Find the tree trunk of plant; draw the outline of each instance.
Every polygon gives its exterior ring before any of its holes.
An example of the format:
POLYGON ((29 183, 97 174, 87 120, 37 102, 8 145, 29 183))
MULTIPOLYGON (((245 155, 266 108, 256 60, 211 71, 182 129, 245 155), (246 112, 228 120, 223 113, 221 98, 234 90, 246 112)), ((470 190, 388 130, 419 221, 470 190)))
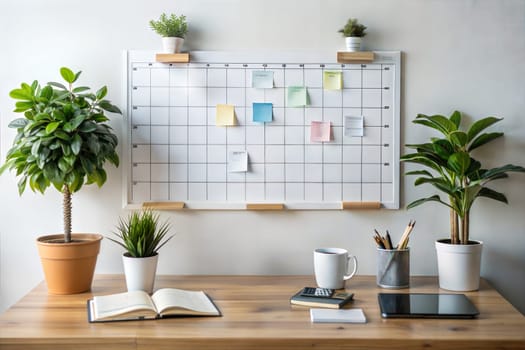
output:
POLYGON ((450 209, 450 215, 451 235, 451 243, 454 244, 458 244, 460 243, 459 232, 459 222, 457 213, 452 209, 450 209))
POLYGON ((64 242, 67 243, 71 242, 71 232, 72 228, 71 219, 71 210, 72 212, 71 198, 72 196, 68 186, 64 185, 62 190, 63 194, 63 208, 64 230, 64 242))
POLYGON ((462 228, 461 226, 462 232, 461 243, 464 244, 468 244, 469 236, 469 211, 468 209, 465 213, 463 218, 462 219, 462 228))

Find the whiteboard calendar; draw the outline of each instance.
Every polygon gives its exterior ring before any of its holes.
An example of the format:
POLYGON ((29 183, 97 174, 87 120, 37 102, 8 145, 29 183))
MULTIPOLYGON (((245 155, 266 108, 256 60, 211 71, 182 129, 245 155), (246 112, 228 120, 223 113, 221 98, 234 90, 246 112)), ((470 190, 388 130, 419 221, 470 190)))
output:
POLYGON ((243 209, 247 203, 283 203, 287 209, 341 209, 341 202, 380 202, 383 208, 399 209, 400 52, 375 52, 375 61, 364 64, 336 64, 336 53, 288 52, 245 53, 241 52, 192 52, 190 63, 155 63, 155 52, 131 51, 126 53, 127 118, 125 203, 132 206, 146 202, 184 202, 187 208, 202 209, 243 209))

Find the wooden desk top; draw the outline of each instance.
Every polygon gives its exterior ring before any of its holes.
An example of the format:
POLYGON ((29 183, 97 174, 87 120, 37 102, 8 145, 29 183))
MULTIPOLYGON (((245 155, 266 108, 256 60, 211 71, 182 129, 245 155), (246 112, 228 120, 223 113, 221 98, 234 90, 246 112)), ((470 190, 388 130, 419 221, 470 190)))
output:
MULTIPOLYGON (((480 318, 472 320, 418 319, 381 319, 376 293, 388 291, 375 286, 375 276, 356 276, 346 284, 347 289, 355 293, 355 300, 350 307, 363 308, 368 320, 367 324, 311 324, 308 308, 290 305, 289 298, 302 287, 315 284, 312 276, 157 276, 156 288, 168 287, 206 291, 222 311, 224 317, 206 317, 91 324, 87 322, 86 301, 94 295, 110 294, 125 291, 123 276, 103 275, 96 277, 91 293, 63 296, 48 295, 44 282, 0 316, 0 350, 23 349, 198 349, 307 349, 361 349, 366 348, 413 349, 417 348, 478 349, 525 349, 525 318, 484 280, 479 291, 466 293, 480 311, 480 318)), ((398 290, 402 292, 440 292, 435 277, 411 277, 411 289, 398 290)))

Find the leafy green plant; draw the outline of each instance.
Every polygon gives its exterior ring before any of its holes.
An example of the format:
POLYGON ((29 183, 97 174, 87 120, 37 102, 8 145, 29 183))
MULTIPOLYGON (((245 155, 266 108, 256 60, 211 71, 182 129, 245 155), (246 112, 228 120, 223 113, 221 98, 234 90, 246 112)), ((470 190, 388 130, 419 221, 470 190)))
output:
POLYGON ((63 194, 64 225, 64 242, 71 242, 71 201, 72 193, 79 191, 83 185, 96 183, 100 188, 105 182, 107 177, 104 167, 106 160, 118 167, 119 159, 116 149, 119 140, 107 123, 108 119, 104 112, 121 113, 120 109, 105 98, 108 88, 104 86, 94 93, 90 92, 90 88, 85 86, 73 87, 82 72, 74 73, 70 68, 62 67, 60 73, 67 85, 51 81, 42 87, 36 79, 31 85, 22 82, 21 87, 10 92, 10 97, 18 101, 14 112, 23 113, 24 117, 13 120, 8 127, 18 129, 12 148, 8 151, 5 164, 0 168, 0 174, 7 169, 16 171, 16 175, 21 177, 18 183, 19 194, 23 193, 28 182, 32 191, 44 193, 47 188, 52 185, 63 194))
POLYGON ((162 13, 158 21, 152 20, 149 21, 150 26, 155 32, 163 37, 175 37, 184 38, 187 33, 188 29, 186 19, 187 18, 183 15, 178 16, 172 13, 169 17, 164 13, 162 13))
POLYGON ((443 138, 432 137, 429 142, 421 144, 410 144, 406 146, 417 151, 400 157, 402 161, 419 164, 430 170, 422 170, 410 171, 405 174, 419 176, 413 183, 417 186, 423 184, 429 184, 446 195, 449 200, 441 199, 438 194, 414 201, 408 205, 409 209, 430 201, 441 203, 450 208, 450 238, 452 244, 469 244, 470 211, 476 199, 482 197, 508 203, 505 195, 488 187, 487 184, 495 180, 507 178, 509 172, 525 172, 525 168, 510 164, 488 169, 482 168, 481 162, 472 157, 472 151, 502 136, 503 132, 493 132, 481 133, 486 129, 503 119, 491 116, 475 121, 465 130, 461 129, 462 114, 456 110, 450 117, 439 115, 430 116, 419 114, 413 122, 436 130, 442 134, 443 138))
POLYGON ((341 33, 345 37, 363 37, 366 35, 366 31, 367 27, 362 24, 358 23, 358 19, 350 18, 344 26, 344 27, 337 32, 341 33))
POLYGON ((144 211, 131 213, 125 220, 121 218, 117 227, 117 231, 113 233, 117 238, 108 238, 112 241, 123 247, 131 257, 148 257, 156 255, 159 249, 167 243, 174 235, 167 237, 171 225, 167 222, 159 223, 159 214, 155 214, 150 210, 142 210, 144 211))

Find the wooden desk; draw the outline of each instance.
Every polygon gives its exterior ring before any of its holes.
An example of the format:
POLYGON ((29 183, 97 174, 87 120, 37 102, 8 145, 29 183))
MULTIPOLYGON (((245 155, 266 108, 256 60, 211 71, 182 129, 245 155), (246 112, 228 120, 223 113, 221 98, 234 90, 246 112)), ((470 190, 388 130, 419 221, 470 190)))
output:
MULTIPOLYGON (((466 293, 479 309, 481 315, 476 320, 412 319, 381 319, 376 294, 384 290, 375 287, 375 277, 358 275, 347 283, 347 289, 356 293, 353 307, 363 308, 368 319, 368 324, 314 324, 310 322, 308 308, 289 305, 289 297, 305 285, 315 285, 312 276, 158 276, 156 288, 169 287, 204 290, 212 297, 223 313, 223 317, 184 318, 146 321, 88 324, 86 310, 86 300, 94 295, 108 294, 125 291, 123 276, 102 275, 96 277, 91 293, 63 296, 49 296, 43 282, 21 300, 0 316, 0 350, 23 349, 185 349, 292 349, 364 349, 377 348, 400 349, 430 348, 463 349, 525 349, 525 318, 497 293, 486 281, 482 281, 480 291, 466 293)), ((404 292, 440 292, 435 277, 412 277, 410 289, 400 290, 404 292)))

